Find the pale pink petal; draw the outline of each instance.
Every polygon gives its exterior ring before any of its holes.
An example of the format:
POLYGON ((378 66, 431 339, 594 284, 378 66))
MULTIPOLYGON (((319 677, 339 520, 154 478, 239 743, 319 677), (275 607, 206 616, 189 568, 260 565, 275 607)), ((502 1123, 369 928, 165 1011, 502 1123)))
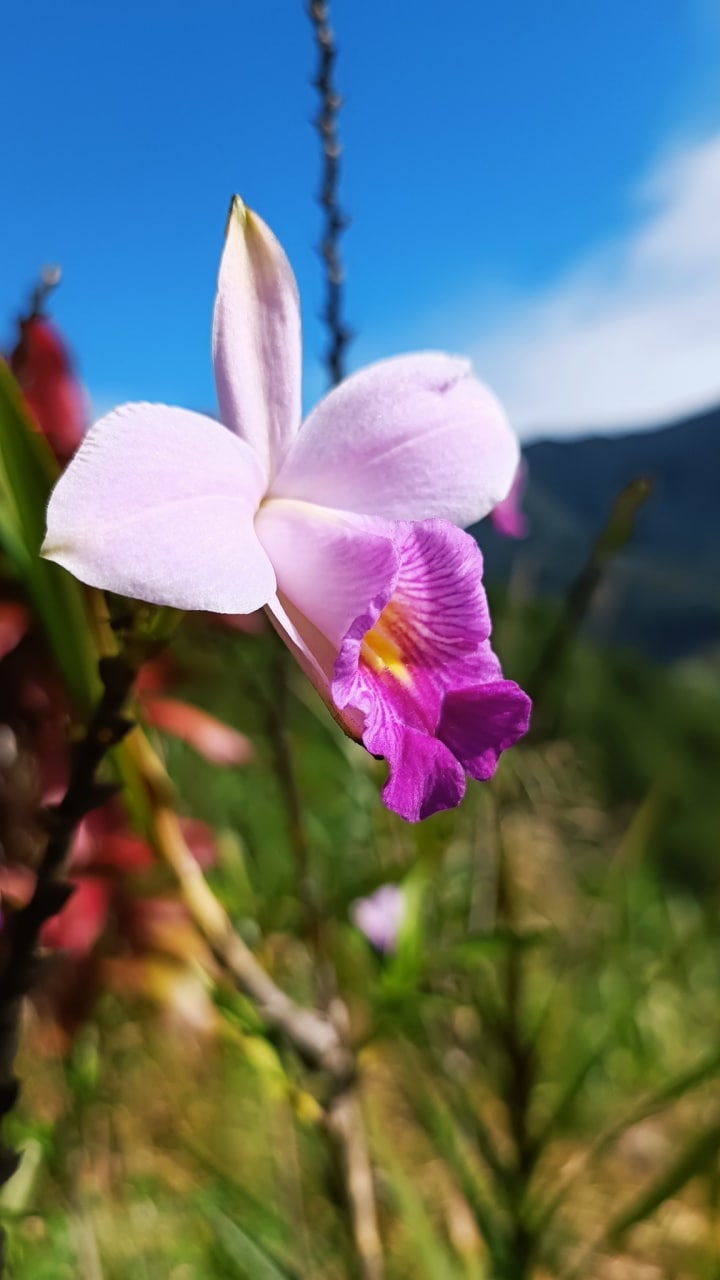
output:
POLYGON ((277 595, 268 602, 266 613, 275 629, 323 698, 328 695, 333 657, 333 651, 327 640, 286 600, 277 595))
POLYGON ((267 606, 272 622, 344 730, 352 737, 359 738, 363 718, 351 708, 339 709, 330 696, 329 688, 342 638, 359 615, 364 616, 370 607, 376 617, 389 597, 395 582, 397 559, 393 544, 392 527, 386 521, 364 518, 300 502, 270 500, 263 505, 256 521, 257 534, 275 567, 279 595, 267 606))
POLYGON ((222 421, 252 446, 267 478, 275 473, 301 422, 301 333, 298 293, 293 273, 281 246, 264 222, 236 197, 231 206, 214 310, 212 345, 217 392, 222 421))
POLYGON ((517 465, 519 448, 502 410, 492 393, 472 376, 469 362, 439 353, 422 353, 384 360, 354 374, 327 395, 310 414, 271 487, 274 496, 296 498, 363 514, 414 520, 440 516, 463 528, 483 517, 507 494, 517 465))
POLYGON ((265 604, 276 588, 271 564, 254 534, 253 520, 264 487, 260 468, 250 447, 212 419, 185 410, 156 405, 135 404, 122 407, 98 422, 91 430, 52 494, 47 514, 48 530, 42 553, 90 585, 155 603, 179 608, 231 613, 249 612, 265 604))
POLYGON ((256 521, 256 533, 274 566, 280 598, 310 623, 333 652, 332 662, 349 627, 357 616, 366 611, 370 602, 377 600, 379 609, 389 598, 396 576, 397 558, 393 543, 392 526, 382 520, 359 517, 350 513, 297 501, 271 501, 263 504, 256 521))
POLYGON ((291 605, 275 596, 266 607, 266 612, 273 626, 339 725, 348 736, 360 742, 362 736, 363 716, 352 708, 342 710, 337 708, 330 694, 332 654, 325 640, 308 621, 296 612, 291 605), (322 666, 318 654, 322 657, 322 666))

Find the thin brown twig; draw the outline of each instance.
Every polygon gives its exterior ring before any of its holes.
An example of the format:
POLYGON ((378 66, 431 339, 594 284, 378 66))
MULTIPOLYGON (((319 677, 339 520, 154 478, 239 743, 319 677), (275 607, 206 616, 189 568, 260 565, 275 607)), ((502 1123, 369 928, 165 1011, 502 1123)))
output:
POLYGON ((344 1082, 354 1074, 354 1061, 330 1019, 316 1010, 298 1005, 275 984, 234 929, 228 915, 212 891, 185 840, 179 819, 171 803, 172 788, 161 760, 145 735, 137 730, 127 740, 126 747, 137 773, 146 787, 151 805, 151 837, 158 852, 174 874, 189 913, 222 967, 241 991, 248 995, 269 1027, 284 1034, 305 1061, 344 1082))
MULTIPOLYGON (((320 109, 314 121, 322 148, 323 170, 318 202, 325 213, 325 228, 319 251, 325 267, 326 298, 323 318, 329 334, 329 344, 325 358, 331 386, 336 386, 343 380, 345 350, 352 336, 342 317, 344 273, 340 251, 340 237, 350 221, 341 209, 338 198, 341 146, 338 129, 338 116, 343 100, 334 85, 334 70, 337 52, 330 16, 329 0, 309 0, 308 13, 313 27, 318 55, 318 68, 313 82, 320 98, 320 109)), ((363 1280, 382 1280, 383 1259, 368 1146, 356 1086, 349 1084, 338 1089, 328 1111, 328 1126, 339 1144, 357 1257, 363 1280)), ((330 989, 329 976, 326 972, 321 979, 330 989)), ((289 821, 293 821, 293 803, 288 808, 289 821)), ((322 948, 320 944, 316 949, 322 963, 322 948)))
POLYGON ((376 1210, 373 1174, 366 1134, 357 1088, 352 1086, 339 1092, 328 1108, 328 1127, 339 1145, 347 1194, 351 1210, 355 1248, 362 1267, 363 1280, 382 1280, 384 1272, 382 1243, 380 1237, 376 1210))
POLYGON ((290 847, 295 865, 298 896, 304 917, 304 924, 317 951, 320 924, 311 875, 310 854, 287 729, 287 706, 288 696, 287 655, 280 639, 273 633, 268 639, 273 655, 272 678, 272 692, 268 695, 263 691, 266 713, 266 728, 273 755, 275 772, 284 806, 290 847))

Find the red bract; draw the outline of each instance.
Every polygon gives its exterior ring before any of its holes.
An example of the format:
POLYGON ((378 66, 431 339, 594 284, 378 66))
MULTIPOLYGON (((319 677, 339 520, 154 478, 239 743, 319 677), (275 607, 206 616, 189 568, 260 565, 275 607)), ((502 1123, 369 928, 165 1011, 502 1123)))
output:
POLYGON ((90 953, 104 929, 108 913, 111 891, 111 881, 92 876, 81 880, 72 880, 74 891, 62 911, 44 924, 41 935, 41 944, 49 949, 64 951, 77 958, 84 957, 90 953))
MULTIPOLYGON (((125 829, 125 816, 118 801, 113 801, 85 818, 78 828, 70 856, 69 879, 75 890, 63 909, 43 926, 41 944, 56 953, 49 967, 44 986, 43 1001, 67 1044, 92 1010, 96 995, 109 984, 122 991, 149 996, 155 1001, 175 1003, 175 990, 192 958, 208 958, 202 942, 182 902, 172 896, 152 893, 137 878, 155 867, 154 851, 142 840, 125 829), (165 972, 165 982, 158 987, 157 972, 165 972)), ((189 820, 183 829, 190 848, 202 866, 212 865, 215 839, 206 825, 189 820)))
POLYGON ((145 696, 142 701, 143 717, 147 723, 185 742, 211 762, 222 765, 239 765, 247 763, 253 756, 253 748, 248 738, 204 711, 176 699, 145 696))
POLYGON ((86 395, 74 372, 68 351, 59 333, 47 319, 41 316, 34 315, 20 323, 20 338, 10 356, 10 366, 20 386, 37 428, 46 438, 58 461, 63 465, 69 460, 81 441, 87 422, 86 395))
MULTIPOLYGON (((74 891, 62 910, 43 926, 42 946, 54 953, 44 971, 44 1002, 64 1037, 71 1037, 91 1011, 98 991, 124 974, 133 990, 174 1000, 188 963, 202 943, 184 907, 168 893, 160 894, 155 883, 161 873, 151 846, 132 831, 120 797, 88 815, 76 829, 67 874, 74 891)), ((15 586, 8 598, 0 597, 0 749, 0 836, 0 897, 17 909, 29 900, 47 833, 38 818, 41 808, 61 802, 69 781, 68 731, 72 720, 71 706, 29 609, 15 598, 15 586)), ((33 418, 63 468, 81 440, 85 424, 85 394, 75 374, 63 339, 47 318, 34 314, 20 323, 20 338, 9 360, 33 418)), ((144 669, 136 692, 147 723, 184 740, 212 761, 230 766, 245 763, 253 754, 249 739, 203 711, 167 696, 179 679, 172 657, 165 654, 144 669)), ((182 835, 201 868, 213 866, 216 836, 205 823, 181 818, 182 835)), ((250 618, 237 623, 252 630, 258 620, 250 618)))
MULTIPOLYGON (((245 735, 203 710, 176 698, 164 696, 181 674, 176 669, 171 655, 164 653, 158 658, 144 665, 136 683, 136 691, 142 710, 142 717, 145 723, 186 743, 212 763, 229 766, 236 766, 248 763, 254 755, 252 743, 245 735)), ((211 621, 220 621, 220 615, 207 615, 211 621)))
POLYGON ((155 860, 151 849, 140 839, 123 830, 125 820, 120 806, 110 803, 88 815, 80 824, 75 835, 69 861, 69 879, 75 890, 62 910, 42 927, 41 941, 44 946, 80 957, 90 953, 123 899, 128 896, 132 899, 134 890, 128 876, 151 868, 155 860))

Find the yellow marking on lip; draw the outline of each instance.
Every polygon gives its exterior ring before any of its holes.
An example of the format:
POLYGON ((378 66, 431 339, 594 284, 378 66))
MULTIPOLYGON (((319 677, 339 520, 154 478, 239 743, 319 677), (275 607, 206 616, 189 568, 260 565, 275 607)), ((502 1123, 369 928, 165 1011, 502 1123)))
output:
POLYGON ((403 659, 402 649, 392 633, 393 623, 398 621, 398 610, 390 603, 382 612, 375 625, 363 637, 359 656, 374 672, 381 673, 387 671, 400 682, 407 685, 411 683, 410 673, 403 659))

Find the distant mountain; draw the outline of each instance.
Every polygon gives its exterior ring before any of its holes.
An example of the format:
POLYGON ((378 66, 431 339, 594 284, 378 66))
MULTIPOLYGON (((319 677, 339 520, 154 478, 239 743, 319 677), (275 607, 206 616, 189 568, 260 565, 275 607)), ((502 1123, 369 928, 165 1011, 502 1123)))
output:
POLYGON ((574 440, 539 441, 525 448, 530 476, 524 506, 528 516, 529 537, 515 542, 496 535, 487 520, 474 530, 485 554, 487 579, 513 582, 517 590, 556 596, 563 594, 583 565, 619 490, 637 475, 653 477, 654 491, 638 514, 635 535, 600 587, 587 626, 595 639, 639 648, 656 659, 670 661, 704 652, 720 644, 720 407, 665 427, 619 436, 614 434, 574 440))

